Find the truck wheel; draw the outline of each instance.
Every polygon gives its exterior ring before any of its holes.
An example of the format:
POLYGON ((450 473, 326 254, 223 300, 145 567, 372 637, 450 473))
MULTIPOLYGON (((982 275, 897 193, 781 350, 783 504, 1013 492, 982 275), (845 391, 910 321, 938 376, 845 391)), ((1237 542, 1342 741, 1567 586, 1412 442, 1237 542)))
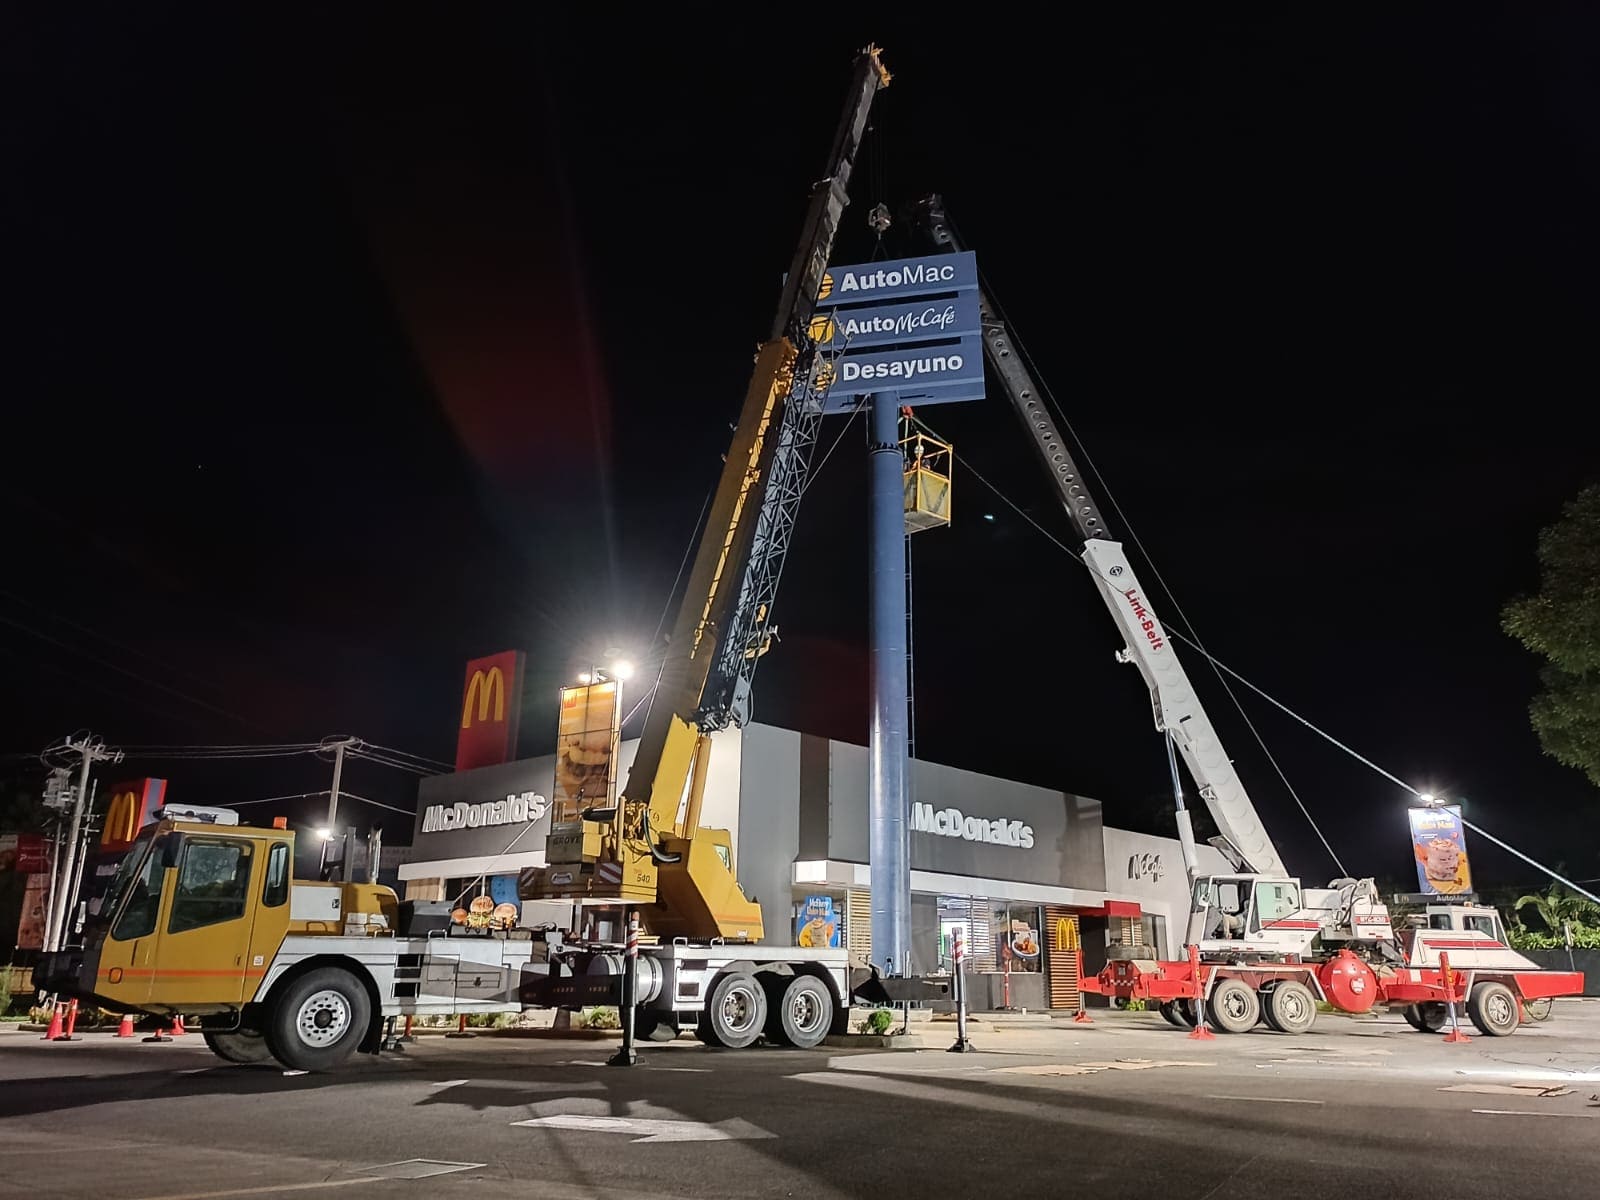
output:
POLYGON ((1194 1021, 1185 1001, 1179 1000, 1168 1000, 1160 1003, 1159 1010, 1163 1018, 1177 1028, 1188 1030, 1194 1028, 1194 1021))
POLYGON ((1552 998, 1548 997, 1525 1001, 1523 1005, 1523 1015, 1528 1022, 1542 1022, 1548 1019, 1551 1014, 1553 1003, 1552 998))
POLYGON ((1487 980, 1474 986, 1467 1000, 1466 1008, 1472 1022, 1484 1036, 1500 1037, 1513 1033, 1521 1023, 1517 997, 1505 984, 1487 980))
POLYGON ((1446 1005, 1441 1002, 1425 1002, 1420 1004, 1407 1006, 1401 1011, 1405 1019, 1416 1031, 1436 1033, 1443 1030, 1448 1021, 1448 1010, 1446 1005))
POLYGON ((776 995, 770 996, 771 1010, 765 1027, 770 1040, 801 1049, 815 1048, 827 1037, 834 1023, 835 1003, 830 989, 820 980, 810 975, 797 975, 781 981, 787 984, 776 995))
POLYGON ((202 1031, 204 1042, 213 1053, 226 1061, 241 1064, 260 1064, 273 1060, 273 1053, 263 1034, 254 1030, 240 1029, 232 1032, 202 1031))
POLYGON ((370 1000, 362 983, 347 971, 333 967, 316 969, 286 984, 273 1003, 266 1036, 274 1057, 289 1069, 312 1071, 329 1070, 345 1060, 359 1045, 365 1035, 370 1017, 370 1000))
POLYGON ((1274 1029, 1280 1032, 1297 1035, 1307 1032, 1313 1024, 1317 1013, 1315 997, 1307 985, 1295 980, 1283 980, 1274 985, 1270 991, 1266 993, 1263 1005, 1268 1023, 1274 1029))
POLYGON ((753 975, 744 971, 734 971, 720 977, 711 990, 698 1034, 708 1044, 733 1049, 745 1048, 754 1043, 764 1030, 768 1008, 765 991, 753 975))
POLYGON ((1218 982, 1212 993, 1208 1008, 1210 1021, 1220 1032, 1243 1033, 1255 1026, 1260 1018, 1260 1003, 1256 992, 1240 979, 1229 977, 1218 982))

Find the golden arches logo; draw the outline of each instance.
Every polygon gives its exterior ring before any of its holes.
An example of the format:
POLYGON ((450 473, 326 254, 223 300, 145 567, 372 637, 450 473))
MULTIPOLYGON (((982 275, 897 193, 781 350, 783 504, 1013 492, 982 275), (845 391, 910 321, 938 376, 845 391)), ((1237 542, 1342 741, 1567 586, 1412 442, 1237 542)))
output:
POLYGON ((1077 926, 1075 921, 1066 917, 1061 917, 1056 920, 1054 931, 1054 940, 1053 949, 1059 952, 1075 951, 1079 949, 1079 942, 1077 926))
POLYGON ((471 729, 474 698, 477 702, 477 720, 480 724, 489 720, 491 697, 493 702, 493 723, 502 723, 505 718, 505 687, 503 675, 499 667, 492 667, 486 672, 479 670, 474 672, 469 682, 465 693, 461 724, 462 730, 471 729))
POLYGON ((100 841, 101 848, 112 848, 129 845, 137 838, 142 813, 139 793, 130 791, 120 791, 114 794, 108 807, 100 841))
POLYGON ((836 329, 836 324, 831 314, 824 313, 813 316, 809 325, 809 334, 813 342, 822 345, 827 345, 834 340, 836 329))
POLYGON ((832 275, 828 272, 824 272, 817 297, 818 301, 827 299, 833 290, 834 284, 832 275))

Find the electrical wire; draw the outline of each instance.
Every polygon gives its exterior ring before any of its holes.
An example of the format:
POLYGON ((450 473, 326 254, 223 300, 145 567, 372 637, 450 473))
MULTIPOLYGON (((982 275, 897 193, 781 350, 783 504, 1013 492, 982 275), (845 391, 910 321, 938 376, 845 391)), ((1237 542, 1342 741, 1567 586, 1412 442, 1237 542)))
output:
POLYGON ((81 657, 201 708, 230 719, 251 729, 261 728, 246 717, 114 663, 102 656, 62 640, 6 615, 0 613, 0 623, 10 626, 30 636, 81 657))
POLYGON ((407 760, 412 760, 421 764, 437 768, 444 773, 455 769, 453 764, 410 752, 368 742, 358 739, 361 746, 365 748, 373 749, 391 757, 407 760))
MULTIPOLYGON (((1212 664, 1219 673, 1225 672, 1339 749, 1420 800, 1423 793, 1292 710, 1215 658, 1196 641, 1175 630, 1169 630, 1177 640, 1181 640, 1212 664)), ((1463 816, 1462 825, 1588 899, 1600 903, 1600 897, 1524 853, 1463 816)), ((955 454, 964 467, 987 488, 1050 541, 1087 569, 1074 551, 1017 505, 960 456, 955 454)), ((1290 792, 1341 871, 1345 870, 1303 803, 1291 787, 1290 792)))

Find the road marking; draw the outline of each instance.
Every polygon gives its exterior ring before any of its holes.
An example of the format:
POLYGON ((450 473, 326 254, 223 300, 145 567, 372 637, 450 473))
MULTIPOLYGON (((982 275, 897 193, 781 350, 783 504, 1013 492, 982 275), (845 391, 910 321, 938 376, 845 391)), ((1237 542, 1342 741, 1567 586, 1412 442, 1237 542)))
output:
POLYGON ((365 1185, 380 1181, 378 1177, 359 1179, 342 1179, 225 1190, 202 1193, 187 1193, 135 1198, 135 1200, 220 1200, 227 1197, 265 1195, 358 1185, 365 1185))
POLYGON ((441 1081, 430 1084, 429 1086, 436 1089, 446 1089, 466 1084, 470 1082, 468 1079, 454 1079, 456 1080, 441 1081))
POLYGON ((513 1126, 549 1128, 643 1135, 632 1138, 635 1144, 644 1143, 770 1139, 776 1135, 741 1119, 734 1118, 714 1124, 685 1120, 564 1114, 511 1122, 513 1126))
POLYGON ((1594 1120, 1597 1118, 1585 1113, 1551 1112, 1524 1110, 1507 1110, 1473 1109, 1472 1113, 1480 1115, 1502 1115, 1544 1117, 1564 1117, 1594 1120))
POLYGON ((442 1160, 410 1159, 364 1168, 354 1169, 355 1173, 372 1175, 389 1180, 414 1180, 430 1178, 445 1174, 480 1168, 486 1164, 442 1160))
POLYGON ((1320 1106, 1325 1104, 1324 1100, 1298 1098, 1268 1097, 1222 1094, 1208 1094, 1206 1098, 1211 1099, 1237 1101, 1255 1103, 1276 1103, 1320 1106))

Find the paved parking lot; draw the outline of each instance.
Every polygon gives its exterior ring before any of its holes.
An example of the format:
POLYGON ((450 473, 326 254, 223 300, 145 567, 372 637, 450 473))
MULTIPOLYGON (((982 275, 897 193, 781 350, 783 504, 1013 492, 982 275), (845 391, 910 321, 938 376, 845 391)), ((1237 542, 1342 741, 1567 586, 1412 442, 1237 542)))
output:
POLYGON ((1590 1200, 1600 1193, 1600 1002, 1563 1002, 1548 1023, 1454 1047, 1392 1019, 1326 1019, 1301 1038, 1262 1032, 1198 1042, 1144 1014, 1101 1014, 1094 1025, 974 1023, 975 1054, 945 1053, 947 1026, 921 1027, 924 1051, 709 1051, 691 1040, 645 1048, 639 1068, 607 1068, 611 1042, 426 1037, 402 1054, 362 1060, 336 1075, 301 1075, 218 1063, 194 1035, 164 1046, 91 1035, 73 1044, 43 1043, 35 1033, 0 1034, 0 1196, 191 1200, 336 1192, 375 1197, 521 1195, 564 1198, 949 1195, 1144 1197, 1168 1187, 1196 1197, 1389 1195, 1467 1200, 1527 1193, 1590 1200))

